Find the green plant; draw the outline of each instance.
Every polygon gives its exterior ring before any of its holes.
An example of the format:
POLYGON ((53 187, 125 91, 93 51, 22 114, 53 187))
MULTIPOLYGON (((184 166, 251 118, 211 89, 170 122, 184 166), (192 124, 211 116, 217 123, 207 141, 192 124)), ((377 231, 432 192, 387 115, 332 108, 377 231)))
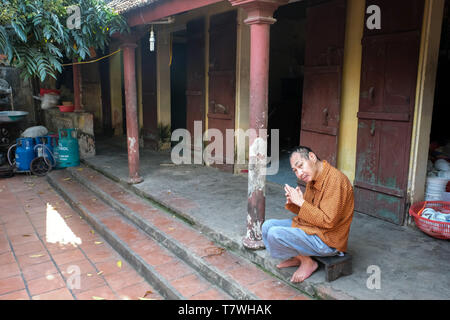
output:
POLYGON ((171 130, 170 125, 165 125, 161 123, 159 123, 157 128, 158 130, 158 137, 161 142, 170 142, 171 140, 171 130))
POLYGON ((56 74, 62 72, 63 59, 82 61, 91 56, 90 48, 99 49, 103 51, 110 41, 110 36, 115 33, 124 33, 130 31, 124 18, 113 11, 101 0, 3 0, 0 4, 0 54, 4 54, 9 64, 22 70, 21 75, 25 78, 37 76, 43 82, 48 75, 56 79, 56 74), (66 9, 73 4, 80 9, 80 28, 71 28, 66 24, 72 13, 66 9))

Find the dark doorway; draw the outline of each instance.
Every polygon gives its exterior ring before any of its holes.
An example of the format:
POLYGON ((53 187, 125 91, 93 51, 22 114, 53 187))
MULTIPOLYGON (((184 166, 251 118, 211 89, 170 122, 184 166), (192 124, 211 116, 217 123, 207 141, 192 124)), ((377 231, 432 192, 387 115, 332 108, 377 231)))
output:
MULTIPOLYGON (((208 129, 218 129, 225 137, 227 129, 234 129, 235 125, 236 89, 236 63, 237 31, 237 11, 234 10, 222 13, 211 16, 209 30, 209 90, 208 95, 209 99, 208 114, 208 129)), ((227 159, 226 154, 218 155, 214 151, 211 155, 212 159, 205 159, 205 161, 211 161, 215 167, 227 172, 234 172, 234 165, 230 163, 232 159, 227 159)), ((224 138, 222 150, 226 150, 226 143, 224 138)))
POLYGON ((141 40, 141 46, 142 90, 142 113, 143 121, 142 134, 144 141, 144 146, 156 149, 158 144, 157 119, 157 94, 156 59, 156 51, 149 51, 149 32, 141 40))
POLYGON ((289 183, 292 187, 296 185, 296 179, 291 170, 289 160, 289 153, 300 144, 301 116, 303 89, 303 70, 305 51, 306 6, 304 2, 298 2, 279 7, 273 16, 278 21, 271 26, 270 41, 269 91, 268 107, 269 111, 268 121, 269 137, 269 155, 271 151, 271 137, 270 130, 279 129, 279 147, 280 161, 278 174, 266 177, 270 181, 281 184, 289 183))
POLYGON ((274 18, 278 21, 271 27, 269 86, 269 112, 268 129, 280 129, 280 150, 288 150, 299 145, 300 131, 300 121, 302 101, 303 81, 303 72, 305 41, 306 7, 304 3, 299 2, 280 7, 274 14, 274 18))
MULTIPOLYGON (((437 160, 442 158, 450 161, 450 131, 448 128, 448 111, 450 103, 450 92, 448 89, 448 85, 450 81, 450 1, 446 0, 445 4, 440 45, 438 65, 436 81, 435 95, 433 109, 431 130, 430 137, 430 147, 429 160, 434 164, 437 160)), ((434 173, 439 174, 434 167, 429 166, 430 171, 434 170, 434 173)))
POLYGON ((186 30, 176 32, 172 33, 172 58, 170 71, 171 73, 170 80, 171 78, 171 130, 173 131, 177 129, 186 129, 186 51, 186 30))

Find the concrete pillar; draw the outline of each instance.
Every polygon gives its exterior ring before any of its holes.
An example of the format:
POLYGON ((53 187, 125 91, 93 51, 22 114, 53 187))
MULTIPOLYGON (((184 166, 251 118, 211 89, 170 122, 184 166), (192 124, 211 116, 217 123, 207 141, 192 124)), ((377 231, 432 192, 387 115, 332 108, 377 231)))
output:
POLYGON ((120 46, 123 52, 124 76, 125 97, 126 107, 126 117, 127 137, 128 155, 129 177, 129 183, 134 184, 142 182, 144 180, 139 175, 139 134, 137 112, 136 76, 135 67, 135 48, 138 46, 134 43, 125 43, 120 46))
POLYGON ((247 230, 243 243, 244 247, 255 250, 264 248, 262 237, 261 227, 265 219, 265 192, 266 178, 265 173, 267 158, 267 134, 264 134, 264 130, 267 130, 268 100, 270 25, 277 21, 273 17, 273 13, 280 5, 287 4, 289 0, 229 0, 233 6, 241 6, 248 13, 248 17, 244 21, 250 28, 250 72, 249 127, 256 131, 256 135, 251 135, 249 141, 249 162, 248 185, 247 230))

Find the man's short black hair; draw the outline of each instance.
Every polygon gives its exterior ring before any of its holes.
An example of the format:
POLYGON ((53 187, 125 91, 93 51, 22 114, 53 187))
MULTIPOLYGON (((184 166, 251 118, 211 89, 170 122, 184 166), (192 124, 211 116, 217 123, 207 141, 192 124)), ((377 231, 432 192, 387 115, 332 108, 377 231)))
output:
POLYGON ((301 157, 305 159, 309 159, 309 153, 311 153, 315 154, 318 160, 320 161, 320 159, 315 152, 312 151, 311 148, 310 148, 306 146, 299 146, 291 153, 290 158, 296 153, 300 154, 301 157))

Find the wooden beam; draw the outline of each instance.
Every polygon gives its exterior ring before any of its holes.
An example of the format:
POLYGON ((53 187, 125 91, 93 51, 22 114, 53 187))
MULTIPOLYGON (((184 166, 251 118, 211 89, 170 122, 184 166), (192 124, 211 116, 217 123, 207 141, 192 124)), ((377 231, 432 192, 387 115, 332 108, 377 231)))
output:
POLYGON ((187 1, 183 0, 170 0, 162 2, 158 2, 152 5, 147 6, 138 10, 134 10, 124 14, 130 27, 133 27, 139 25, 149 24, 153 21, 166 17, 199 8, 216 3, 223 1, 224 0, 191 0, 187 1))

